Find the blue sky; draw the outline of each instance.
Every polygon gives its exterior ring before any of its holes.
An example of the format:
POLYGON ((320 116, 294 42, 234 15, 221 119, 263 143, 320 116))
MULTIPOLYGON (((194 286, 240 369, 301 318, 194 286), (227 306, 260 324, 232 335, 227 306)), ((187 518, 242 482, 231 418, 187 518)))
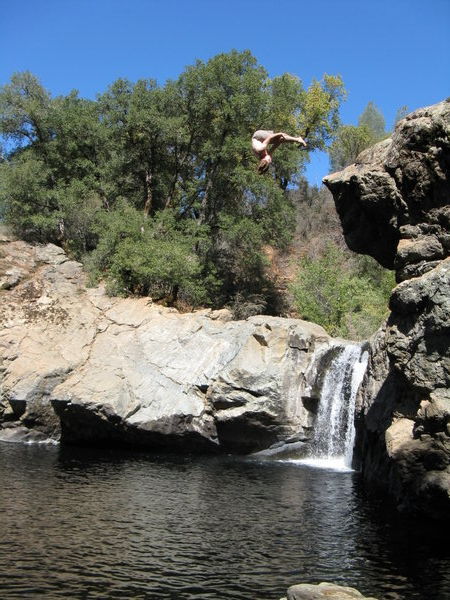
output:
MULTIPOLYGON (((307 87, 313 78, 320 79, 324 73, 342 75, 349 96, 342 108, 341 116, 344 123, 355 124, 368 101, 373 101, 385 116, 388 128, 392 126, 398 108, 406 104, 411 110, 440 101, 450 95, 450 0, 227 0, 22 0, 15 2, 0 0, 1 27, 0 44, 0 84, 7 83, 13 71, 29 70, 39 77, 46 88, 56 96, 77 88, 82 96, 92 98, 120 76, 134 81, 143 77, 154 77, 161 83, 178 76, 183 69, 198 58, 205 60, 220 52, 249 49, 272 76, 287 72, 298 75, 307 87)), ((317 185, 328 170, 327 155, 318 155, 312 160, 307 172, 308 179, 317 185)))

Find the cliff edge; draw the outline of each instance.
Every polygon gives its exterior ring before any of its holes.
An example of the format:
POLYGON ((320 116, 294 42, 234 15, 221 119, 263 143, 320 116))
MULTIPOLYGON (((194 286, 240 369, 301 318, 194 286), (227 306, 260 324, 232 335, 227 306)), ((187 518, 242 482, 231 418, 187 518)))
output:
POLYGON ((450 101, 444 102, 417 110, 398 123, 392 136, 360 154, 356 163, 325 178, 324 182, 333 194, 348 246, 356 252, 370 255, 386 268, 395 269, 398 285, 393 291, 390 301, 390 315, 385 325, 372 339, 370 360, 359 401, 357 420, 356 458, 362 469, 364 477, 371 485, 387 489, 402 509, 439 518, 450 518, 450 260, 450 101))

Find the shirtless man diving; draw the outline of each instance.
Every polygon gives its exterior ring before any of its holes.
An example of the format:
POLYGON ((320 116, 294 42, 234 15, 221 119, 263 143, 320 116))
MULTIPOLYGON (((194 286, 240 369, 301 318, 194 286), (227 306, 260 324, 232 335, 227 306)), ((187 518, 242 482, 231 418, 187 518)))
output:
POLYGON ((252 147, 255 154, 260 160, 258 171, 261 174, 265 173, 268 169, 272 161, 271 153, 280 145, 287 142, 292 143, 296 143, 300 146, 307 146, 306 142, 300 137, 294 137, 282 132, 275 133, 274 131, 262 130, 257 130, 252 137, 252 147), (270 151, 267 149, 270 145, 270 151))

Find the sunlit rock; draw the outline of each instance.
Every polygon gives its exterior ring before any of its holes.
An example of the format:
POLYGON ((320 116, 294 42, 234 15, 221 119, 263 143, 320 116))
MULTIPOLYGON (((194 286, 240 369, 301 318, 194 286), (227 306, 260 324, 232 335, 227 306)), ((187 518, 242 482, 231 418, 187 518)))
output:
POLYGON ((373 486, 389 490, 401 509, 440 518, 450 517, 450 285, 450 102, 446 101, 416 111, 398 123, 392 137, 361 153, 355 164, 323 179, 333 194, 348 245, 354 251, 371 255, 387 268, 395 269, 399 284, 393 291, 390 301, 391 313, 385 325, 372 339, 369 364, 357 408, 357 440, 355 461, 362 470, 365 480, 373 486))

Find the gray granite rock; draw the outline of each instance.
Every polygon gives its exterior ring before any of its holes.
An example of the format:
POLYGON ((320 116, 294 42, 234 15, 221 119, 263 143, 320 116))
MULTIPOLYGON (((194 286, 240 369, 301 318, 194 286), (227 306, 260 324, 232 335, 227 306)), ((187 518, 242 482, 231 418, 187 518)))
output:
POLYGON ((42 435, 75 443, 117 443, 198 450, 216 450, 246 453, 293 441, 294 435, 307 439, 314 413, 302 401, 306 370, 316 350, 332 342, 322 327, 298 320, 269 317, 253 317, 244 321, 233 321, 228 311, 203 310, 185 314, 153 304, 149 298, 131 299, 109 298, 102 288, 86 289, 81 264, 68 260, 62 249, 52 245, 33 247, 22 242, 11 242, 3 247, 4 267, 9 269, 20 263, 25 277, 13 287, 1 290, 0 370, 1 382, 0 419, 8 429, 3 438, 11 438, 11 423, 20 428, 15 439, 20 438, 24 426, 42 435))

